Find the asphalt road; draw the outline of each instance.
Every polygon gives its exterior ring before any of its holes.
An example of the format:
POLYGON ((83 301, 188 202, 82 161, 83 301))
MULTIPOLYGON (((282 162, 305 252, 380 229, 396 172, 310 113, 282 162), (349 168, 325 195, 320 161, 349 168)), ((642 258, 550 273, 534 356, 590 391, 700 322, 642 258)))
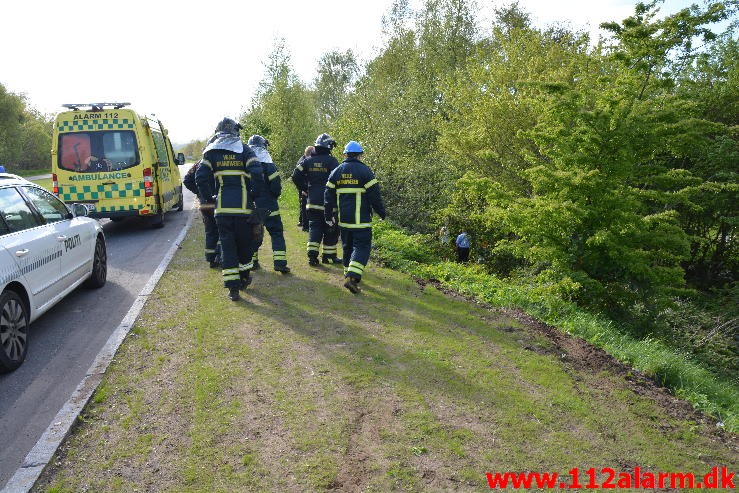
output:
POLYGON ((79 288, 33 323, 31 327, 29 353, 23 365, 14 372, 0 376, 0 488, 7 482, 83 378, 98 353, 128 311, 136 297, 186 224, 187 217, 192 211, 193 195, 185 189, 185 211, 166 213, 164 228, 153 229, 144 222, 132 217, 116 224, 103 219, 108 251, 108 278, 105 287, 95 290, 79 288))

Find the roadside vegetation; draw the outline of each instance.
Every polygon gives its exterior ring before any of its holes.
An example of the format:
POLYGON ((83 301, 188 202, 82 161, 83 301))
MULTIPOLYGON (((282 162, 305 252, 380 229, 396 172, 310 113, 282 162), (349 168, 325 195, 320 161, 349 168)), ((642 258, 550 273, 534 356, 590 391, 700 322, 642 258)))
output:
POLYGON ((7 91, 0 79, 0 165, 5 166, 7 172, 26 176, 50 172, 50 157, 52 126, 53 120, 51 116, 41 114, 30 106, 25 95, 19 95, 7 91))
POLYGON ((422 271, 458 289, 503 306, 517 306, 595 342, 628 363, 639 367, 736 431, 736 391, 739 380, 739 249, 737 243, 739 176, 739 57, 737 1, 718 1, 670 12, 658 1, 636 4, 632 16, 602 25, 606 38, 599 40, 568 26, 535 27, 529 13, 514 4, 498 9, 491 26, 480 26, 469 1, 457 0, 428 1, 415 11, 407 1, 397 0, 384 19, 385 40, 379 53, 365 64, 358 64, 350 52, 332 51, 319 60, 314 80, 303 83, 292 69, 289 52, 279 40, 267 62, 263 83, 241 119, 247 134, 260 133, 271 139, 285 173, 318 132, 329 131, 342 144, 350 139, 362 142, 365 158, 381 182, 391 221, 413 237, 399 256, 420 256, 421 244, 437 244, 442 226, 454 237, 464 229, 472 239, 473 269, 439 261, 452 259, 453 251, 432 248, 422 271))
MULTIPOLYGON (((487 471, 568 471, 574 467, 690 471, 703 474, 716 464, 737 469, 736 440, 684 403, 592 346, 548 328, 516 311, 496 309, 470 301, 371 262, 359 297, 342 289, 340 266, 307 267, 304 234, 296 228, 297 193, 288 186, 282 202, 291 275, 284 276, 268 269, 256 272, 242 303, 228 301, 218 272, 210 269, 202 258, 203 227, 196 221, 71 434, 33 490, 46 492, 121 491, 475 491, 487 489, 487 471)), ((259 256, 268 267, 269 249, 264 245, 259 256)), ((387 245, 387 230, 379 234, 387 245)))

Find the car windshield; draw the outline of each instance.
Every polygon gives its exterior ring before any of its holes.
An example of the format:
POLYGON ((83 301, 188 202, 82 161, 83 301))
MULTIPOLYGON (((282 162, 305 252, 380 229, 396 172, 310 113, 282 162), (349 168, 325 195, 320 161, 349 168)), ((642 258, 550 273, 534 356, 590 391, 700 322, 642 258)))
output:
POLYGON ((122 170, 139 164, 139 158, 135 135, 133 131, 127 130, 125 131, 104 131, 64 133, 59 136, 59 145, 58 164, 61 169, 83 173, 122 170))

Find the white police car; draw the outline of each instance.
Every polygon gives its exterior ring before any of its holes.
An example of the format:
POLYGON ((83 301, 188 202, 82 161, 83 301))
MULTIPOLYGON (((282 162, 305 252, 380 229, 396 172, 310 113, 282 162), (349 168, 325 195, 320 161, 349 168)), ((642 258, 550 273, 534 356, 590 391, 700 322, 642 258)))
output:
POLYGON ((12 371, 22 364, 28 351, 28 325, 81 284, 94 288, 102 287, 106 283, 107 271, 106 244, 102 228, 96 220, 86 217, 87 209, 83 204, 73 204, 70 208, 45 189, 16 175, 0 172, 0 372, 12 371))

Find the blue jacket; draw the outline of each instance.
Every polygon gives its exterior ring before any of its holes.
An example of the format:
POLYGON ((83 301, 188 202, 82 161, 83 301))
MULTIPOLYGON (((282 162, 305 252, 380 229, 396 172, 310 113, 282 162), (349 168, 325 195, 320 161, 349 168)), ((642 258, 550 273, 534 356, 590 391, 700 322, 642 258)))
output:
POLYGON ((365 164, 355 158, 346 158, 329 176, 324 197, 325 217, 326 221, 331 220, 334 208, 338 208, 338 225, 343 228, 357 229, 371 227, 372 209, 384 220, 386 214, 384 205, 381 197, 379 185, 372 172, 365 164))
POLYGON ((316 154, 307 158, 297 165, 293 173, 292 178, 298 190, 307 191, 308 197, 306 209, 310 210, 312 209, 322 211, 324 210, 324 195, 328 178, 331 173, 339 164, 337 160, 330 154, 328 149, 317 147, 316 154))
POLYGON ((244 146, 244 150, 240 153, 221 149, 211 149, 205 153, 195 174, 201 204, 211 203, 215 205, 215 215, 232 216, 250 216, 254 211, 254 199, 265 193, 265 185, 261 166, 253 152, 248 146, 244 146))
POLYGON ((278 200, 281 194, 282 189, 281 184, 281 180, 278 169, 274 163, 269 163, 261 162, 263 179, 265 184, 265 192, 255 199, 257 207, 266 208, 273 212, 279 211, 278 200))

